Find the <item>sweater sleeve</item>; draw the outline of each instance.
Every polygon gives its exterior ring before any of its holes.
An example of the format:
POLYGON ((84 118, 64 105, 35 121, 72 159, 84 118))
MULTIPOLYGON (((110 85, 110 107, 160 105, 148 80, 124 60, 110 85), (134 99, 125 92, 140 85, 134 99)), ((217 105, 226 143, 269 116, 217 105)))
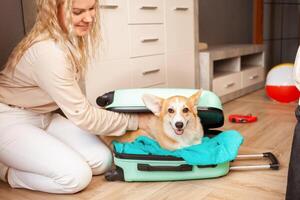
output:
POLYGON ((86 97, 81 90, 76 79, 76 75, 73 69, 69 64, 64 53, 58 45, 52 41, 44 41, 36 44, 32 47, 36 58, 33 64, 33 75, 37 85, 49 95, 69 119, 75 124, 81 128, 97 135, 110 135, 114 136, 123 135, 126 130, 136 130, 138 126, 138 120, 136 115, 122 114, 112 112, 92 106, 88 101, 86 97))
POLYGON ((294 64, 294 78, 296 86, 298 89, 299 91, 300 89, 300 47, 299 47, 297 52, 296 57, 294 64))

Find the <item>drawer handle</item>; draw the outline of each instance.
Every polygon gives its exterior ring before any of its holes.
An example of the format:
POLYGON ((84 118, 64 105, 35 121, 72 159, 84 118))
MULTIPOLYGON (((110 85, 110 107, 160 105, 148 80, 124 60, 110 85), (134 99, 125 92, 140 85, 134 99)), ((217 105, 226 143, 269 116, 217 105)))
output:
POLYGON ((190 8, 184 7, 177 7, 173 10, 178 11, 186 11, 190 8))
POLYGON ((159 40, 159 38, 150 38, 146 39, 142 39, 141 42, 144 43, 151 42, 155 42, 159 40))
POLYGON ((235 85, 235 83, 233 82, 231 83, 229 83, 225 85, 225 88, 229 88, 235 85))
POLYGON ((250 76, 249 79, 252 80, 256 79, 260 76, 258 75, 252 75, 254 76, 250 76))
POLYGON ((114 9, 118 8, 118 5, 101 5, 100 8, 105 9, 114 9))
POLYGON ((152 69, 154 70, 150 70, 142 72, 143 75, 145 75, 159 72, 161 70, 159 69, 152 69))
POLYGON ((148 10, 155 10, 159 7, 155 6, 143 6, 139 9, 148 10))

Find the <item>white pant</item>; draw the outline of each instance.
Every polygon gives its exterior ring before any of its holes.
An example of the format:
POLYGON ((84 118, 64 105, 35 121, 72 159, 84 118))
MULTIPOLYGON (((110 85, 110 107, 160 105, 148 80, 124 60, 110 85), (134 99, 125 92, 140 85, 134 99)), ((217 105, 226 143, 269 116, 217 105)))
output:
POLYGON ((0 103, 0 162, 9 167, 8 176, 8 181, 11 187, 16 188, 24 188, 52 193, 74 193, 83 189, 90 183, 92 175, 97 175, 102 173, 111 167, 112 160, 112 156, 108 147, 100 141, 97 136, 90 134, 79 128, 63 117, 57 114, 38 114, 18 108, 8 106, 0 103))

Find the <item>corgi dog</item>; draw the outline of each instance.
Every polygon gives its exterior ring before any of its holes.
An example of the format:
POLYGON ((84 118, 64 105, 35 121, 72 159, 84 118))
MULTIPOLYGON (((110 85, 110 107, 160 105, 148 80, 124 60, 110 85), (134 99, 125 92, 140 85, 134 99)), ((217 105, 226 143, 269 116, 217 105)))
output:
POLYGON ((150 133, 146 132, 140 129, 136 131, 127 132, 127 133, 121 136, 116 136, 110 137, 109 141, 116 140, 122 142, 129 142, 134 141, 137 137, 142 135, 147 136, 155 140, 159 143, 161 147, 170 150, 174 150, 185 147, 193 145, 200 144, 202 140, 203 134, 203 129, 199 118, 197 114, 197 107, 199 99, 201 95, 202 89, 188 98, 183 96, 172 96, 168 98, 164 99, 163 98, 148 94, 143 94, 142 99, 145 105, 145 106, 156 116, 149 121, 150 133))

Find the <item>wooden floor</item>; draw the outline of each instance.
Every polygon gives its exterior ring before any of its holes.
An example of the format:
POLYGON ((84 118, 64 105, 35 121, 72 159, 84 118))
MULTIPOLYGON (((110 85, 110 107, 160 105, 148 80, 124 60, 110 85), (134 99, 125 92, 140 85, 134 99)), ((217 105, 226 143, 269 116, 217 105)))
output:
POLYGON ((245 171, 231 171, 228 175, 216 179, 188 181, 168 182, 133 183, 115 182, 107 182, 102 176, 94 177, 90 185, 83 191, 74 195, 54 195, 20 189, 12 189, 6 184, 0 183, 0 199, 11 200, 55 200, 60 199, 85 200, 87 199, 92 200, 109 199, 118 200, 135 200, 139 199, 148 200, 159 200, 164 199, 177 200, 189 200, 193 199, 202 200, 260 200, 283 200, 285 195, 287 171, 293 132, 296 121, 294 115, 294 110, 297 103, 282 104, 271 101, 265 96, 264 90, 260 90, 254 93, 224 104, 225 124, 220 130, 236 129, 243 135, 245 139, 239 153, 257 153, 269 151, 273 152, 279 159, 281 166, 280 171, 267 170, 245 171), (258 116, 258 122, 247 124, 235 124, 228 122, 227 118, 229 114, 250 114, 258 116))

